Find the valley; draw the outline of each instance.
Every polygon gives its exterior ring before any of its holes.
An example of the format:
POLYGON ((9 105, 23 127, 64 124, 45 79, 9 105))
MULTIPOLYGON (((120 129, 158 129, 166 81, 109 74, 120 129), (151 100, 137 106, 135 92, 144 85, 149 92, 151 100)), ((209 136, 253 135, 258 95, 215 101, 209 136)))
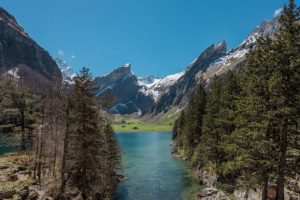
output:
MULTIPOLYGON (((183 44, 190 45, 189 37, 181 38, 179 33, 163 33, 166 43, 155 43, 150 39, 169 26, 160 27, 157 22, 161 22, 159 18, 147 25, 154 25, 159 27, 150 34, 141 23, 133 29, 123 27, 125 38, 118 36, 119 20, 136 21, 138 17, 129 12, 124 16, 114 12, 110 20, 103 22, 102 12, 94 12, 92 18, 85 9, 80 9, 80 19, 68 21, 52 19, 65 25, 62 30, 53 30, 51 20, 47 31, 37 29, 34 35, 45 47, 53 50, 53 41, 61 41, 59 35, 69 28, 78 28, 64 40, 66 46, 80 46, 81 56, 90 54, 96 57, 85 61, 97 65, 100 59, 106 60, 100 66, 80 67, 74 65, 76 56, 71 52, 64 52, 60 46, 56 54, 51 54, 33 39, 10 12, 0 6, 0 199, 27 200, 255 200, 300 200, 300 11, 294 0, 290 0, 283 8, 277 9, 272 17, 266 20, 250 15, 261 22, 252 27, 245 22, 249 34, 240 41, 235 36, 240 34, 232 32, 220 35, 230 41, 204 42, 205 46, 194 59, 182 66, 167 67, 168 74, 160 77, 155 74, 163 74, 161 68, 146 76, 140 72, 147 68, 134 63, 148 58, 150 69, 157 51, 161 63, 179 63, 180 57, 188 53, 183 46, 176 54, 173 50, 183 44), (151 46, 139 48, 128 45, 124 48, 107 48, 114 63, 125 63, 108 69, 104 64, 108 64, 103 48, 108 43, 115 44, 129 42, 136 45, 143 42, 151 46), (104 32, 110 32, 95 49, 88 50, 104 32), (164 60, 166 44, 170 45, 169 49, 172 60, 164 60), (166 42, 176 36, 180 38, 173 44, 166 42), (76 41, 71 41, 73 34, 78 36, 76 41), (133 63, 124 62, 130 57, 133 63), (83 21, 87 14, 91 19, 83 21), (99 73, 109 69, 109 73, 99 73), (89 29, 81 28, 88 24, 89 29), (137 37, 146 34, 144 39, 137 37)), ((184 30, 192 35, 211 31, 203 25, 184 30)), ((192 13, 178 2, 170 5, 185 10, 187 16, 198 18, 198 12, 192 13)), ((182 28, 190 26, 190 22, 184 25, 170 17, 165 17, 169 24, 181 24, 182 28)), ((134 13, 143 18, 145 14, 155 18, 155 13, 134 13)), ((68 6, 63 15, 77 17, 70 13, 68 6)), ((32 29, 33 25, 27 22, 23 24, 32 29)), ((208 33, 202 37, 211 38, 208 33)), ((53 9, 54 14, 62 14, 53 9)), ((85 66, 81 59, 80 65, 85 66)), ((219 27, 220 31, 227 29, 219 27)), ((18 13, 22 11, 12 9, 18 13)))

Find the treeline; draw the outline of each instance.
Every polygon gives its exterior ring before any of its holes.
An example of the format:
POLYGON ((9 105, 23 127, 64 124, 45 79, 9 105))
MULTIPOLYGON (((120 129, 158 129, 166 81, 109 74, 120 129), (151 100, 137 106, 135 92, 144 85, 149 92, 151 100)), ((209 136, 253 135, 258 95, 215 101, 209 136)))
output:
POLYGON ((19 136, 19 149, 24 152, 29 156, 28 163, 30 170, 30 175, 40 186, 45 185, 49 186, 48 190, 55 199, 71 199, 75 198, 74 194, 79 195, 84 199, 112 199, 114 194, 117 181, 116 169, 119 158, 119 152, 117 143, 114 132, 111 127, 109 117, 99 103, 100 101, 96 95, 96 90, 93 79, 88 69, 83 68, 78 76, 73 79, 74 84, 62 83, 59 80, 52 83, 51 87, 42 93, 37 94, 24 85, 22 77, 3 75, 0 81, 0 133, 5 134, 12 133, 15 137, 19 136))
POLYGON ((294 0, 290 0, 289 5, 284 7, 280 19, 281 27, 274 37, 259 39, 257 46, 252 49, 239 73, 229 72, 222 76, 213 78, 208 86, 202 80, 191 97, 188 105, 174 125, 173 132, 173 138, 176 144, 175 151, 190 160, 195 167, 206 171, 217 177, 217 187, 231 193, 237 188, 262 188, 262 199, 267 199, 267 187, 276 185, 277 191, 276 199, 284 200, 284 190, 287 178, 293 178, 300 173, 300 131, 299 127, 300 117, 300 42, 299 8, 295 6, 294 0))

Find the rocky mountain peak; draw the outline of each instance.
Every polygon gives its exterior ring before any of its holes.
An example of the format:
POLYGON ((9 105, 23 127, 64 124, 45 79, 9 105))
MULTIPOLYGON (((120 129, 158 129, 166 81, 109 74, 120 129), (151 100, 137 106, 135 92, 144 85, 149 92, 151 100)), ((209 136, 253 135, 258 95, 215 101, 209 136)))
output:
POLYGON ((109 77, 114 81, 115 81, 131 74, 133 74, 131 70, 131 64, 124 64, 124 65, 114 70, 110 73, 107 75, 105 75, 109 77))
POLYGON ((249 35, 238 48, 248 48, 252 46, 252 45, 256 43, 258 38, 263 37, 271 36, 271 37, 279 30, 280 26, 279 18, 277 17, 270 20, 266 20, 264 21, 252 31, 249 35))
POLYGON ((225 40, 222 40, 221 42, 215 45, 214 44, 214 48, 219 50, 223 52, 226 52, 227 50, 227 45, 225 40))
POLYGON ((29 36, 24 30, 17 22, 14 16, 12 15, 4 9, 1 6, 0 9, 0 22, 7 24, 10 28, 12 28, 16 30, 24 36, 29 37, 29 36))
POLYGON ((72 82, 72 80, 76 75, 75 71, 69 66, 67 62, 59 58, 56 58, 55 60, 57 65, 61 71, 62 75, 64 81, 71 82, 72 82))

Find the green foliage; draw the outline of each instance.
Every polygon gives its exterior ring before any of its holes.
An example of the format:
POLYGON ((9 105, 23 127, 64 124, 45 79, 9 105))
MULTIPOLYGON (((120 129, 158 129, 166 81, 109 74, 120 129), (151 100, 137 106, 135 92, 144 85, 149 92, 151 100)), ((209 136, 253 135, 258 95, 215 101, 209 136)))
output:
POLYGON ((70 128, 71 126, 70 135, 68 160, 71 164, 71 178, 69 183, 70 185, 78 188, 82 193, 84 199, 92 197, 94 199, 110 199, 115 187, 117 179, 115 172, 115 165, 119 155, 117 146, 117 142, 113 131, 107 120, 101 115, 93 79, 88 70, 89 69, 83 68, 79 76, 75 78, 75 84, 71 96, 72 106, 70 112, 70 128))
POLYGON ((202 119, 205 112, 206 94, 204 86, 204 82, 201 80, 196 90, 192 94, 190 98, 188 106, 185 111, 182 112, 180 116, 175 122, 173 129, 173 138, 176 142, 178 149, 183 149, 185 153, 184 153, 187 157, 191 158, 195 149, 197 145, 200 141, 202 130, 202 119))
POLYGON ((196 100, 196 91, 191 97, 189 104, 174 125, 173 130, 173 137, 178 152, 184 152, 185 156, 191 159, 196 167, 208 170, 217 176, 218 187, 231 192, 236 186, 245 187, 262 187, 263 199, 266 199, 266 190, 270 182, 277 182, 277 199, 284 200, 284 183, 286 178, 299 172, 300 140, 299 128, 300 114, 300 25, 300 13, 293 0, 290 0, 289 5, 284 7, 283 13, 279 18, 281 25, 280 30, 271 38, 260 38, 257 44, 248 55, 245 64, 241 69, 238 78, 234 72, 229 72, 223 76, 213 78, 208 89, 203 109, 196 114, 195 109, 203 106, 203 101, 196 100))

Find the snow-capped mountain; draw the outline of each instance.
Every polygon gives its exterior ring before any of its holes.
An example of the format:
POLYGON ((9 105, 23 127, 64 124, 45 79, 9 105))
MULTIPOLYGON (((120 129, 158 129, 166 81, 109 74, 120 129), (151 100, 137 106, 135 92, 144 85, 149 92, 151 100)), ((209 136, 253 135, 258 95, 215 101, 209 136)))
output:
MULTIPOLYGON (((131 64, 126 64, 114 70, 110 73, 104 76, 96 77, 95 80, 98 91, 100 98, 106 98, 109 96, 113 96, 113 101, 108 109, 112 113, 126 114, 137 113, 142 113, 147 111, 154 105, 155 101, 153 96, 151 92, 146 85, 149 85, 152 80, 149 80, 152 78, 142 78, 138 79, 135 74, 131 70, 131 64)), ((153 80, 154 83, 154 77, 153 80)))
POLYGON ((67 62, 61 59, 57 58, 55 60, 57 65, 61 71, 62 75, 64 81, 71 82, 72 82, 72 80, 76 75, 75 71, 69 66, 67 62))
POLYGON ((154 77, 156 76, 148 75, 150 76, 142 77, 138 77, 138 84, 141 86, 147 86, 145 87, 149 88, 155 84, 162 79, 158 78, 154 77))
POLYGON ((277 17, 273 19, 264 21, 252 31, 250 35, 239 45, 233 49, 227 50, 225 41, 223 41, 217 45, 213 45, 208 48, 197 58, 189 65, 187 67, 184 73, 181 77, 168 87, 166 88, 164 93, 160 95, 154 106, 150 112, 156 114, 167 110, 173 106, 182 106, 186 105, 189 94, 193 91, 200 77, 201 77, 209 83, 210 78, 216 75, 220 75, 230 70, 238 70, 244 62, 246 58, 246 54, 255 46, 259 37, 265 37, 269 36, 271 37, 279 30, 280 25, 277 17))
MULTIPOLYGON (((220 75, 230 70, 238 70, 240 66, 244 63, 247 54, 255 45, 259 37, 271 36, 275 34, 279 27, 278 19, 264 21, 261 25, 256 27, 242 43, 235 48, 228 50, 225 40, 210 46, 197 57, 192 63, 188 65, 184 71, 161 78, 153 77, 155 76, 137 77, 131 70, 131 64, 125 64, 106 75, 94 78, 98 89, 99 98, 113 97, 110 103, 108 110, 113 113, 126 114, 137 113, 142 114, 146 113, 151 114, 157 114, 166 111, 174 106, 182 106, 186 105, 189 96, 196 86, 201 77, 209 83, 210 78, 216 75, 220 75)), ((61 69, 64 79, 69 81, 76 75, 71 67, 64 61, 56 59, 57 64, 61 69)))

